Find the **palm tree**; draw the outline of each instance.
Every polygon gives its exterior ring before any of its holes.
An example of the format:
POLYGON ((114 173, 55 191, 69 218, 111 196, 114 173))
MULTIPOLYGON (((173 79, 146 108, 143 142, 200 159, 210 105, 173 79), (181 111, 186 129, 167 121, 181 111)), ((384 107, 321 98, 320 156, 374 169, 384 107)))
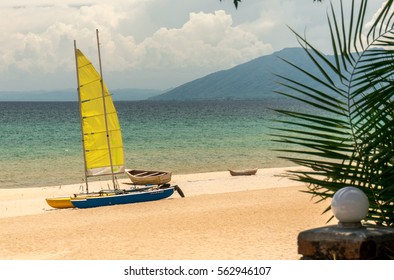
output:
POLYGON ((332 4, 328 16, 333 55, 334 59, 330 60, 303 37, 293 31, 308 57, 317 66, 318 72, 309 72, 286 60, 297 71, 301 71, 310 82, 318 83, 321 87, 311 87, 306 83, 278 75, 282 89, 278 93, 320 111, 316 114, 301 111, 277 110, 289 119, 281 122, 286 124, 286 128, 276 128, 275 140, 289 145, 280 151, 292 154, 290 156, 281 156, 298 165, 306 167, 305 171, 289 171, 286 175, 295 180, 307 183, 308 187, 305 191, 324 200, 333 196, 336 191, 345 186, 356 186, 365 192, 369 199, 370 207, 366 220, 384 226, 394 226, 394 45, 394 25, 393 0, 388 0, 376 14, 373 21, 366 26, 367 0, 352 0, 349 16, 350 20, 346 24, 344 5, 340 2, 339 12, 335 10, 332 4))

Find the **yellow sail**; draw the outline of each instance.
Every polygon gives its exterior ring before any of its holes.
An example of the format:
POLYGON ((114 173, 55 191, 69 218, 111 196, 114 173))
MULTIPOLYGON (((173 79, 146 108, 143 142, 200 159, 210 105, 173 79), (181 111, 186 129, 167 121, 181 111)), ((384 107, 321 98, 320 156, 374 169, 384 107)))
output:
POLYGON ((100 76, 92 64, 79 49, 76 49, 80 100, 81 122, 82 126, 86 168, 87 176, 109 175, 113 173, 124 173, 124 159, 122 138, 121 131, 116 110, 111 97, 105 84, 101 83, 100 76), (104 108, 103 93, 104 91, 105 109, 104 108), (107 125, 108 127, 108 140, 107 137, 107 125), (111 167, 111 160, 112 162, 112 170, 111 167))

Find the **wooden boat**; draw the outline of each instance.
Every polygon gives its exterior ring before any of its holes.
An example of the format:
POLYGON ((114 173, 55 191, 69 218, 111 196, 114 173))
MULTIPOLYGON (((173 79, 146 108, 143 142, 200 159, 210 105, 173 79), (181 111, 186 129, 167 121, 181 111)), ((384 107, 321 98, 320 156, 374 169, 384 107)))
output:
MULTIPOLYGON (((120 190, 115 177, 118 174, 124 174, 124 158, 122 136, 117 113, 111 96, 102 78, 100 47, 98 30, 96 30, 97 41, 100 69, 100 73, 97 72, 93 65, 76 46, 76 42, 74 40, 74 46, 78 87, 78 98, 80 115, 83 150, 86 191, 84 194, 73 195, 66 197, 46 198, 47 202, 51 207, 58 208, 68 208, 72 207, 85 208, 119 204, 149 201, 167 198, 179 187, 166 186, 164 190, 160 187, 147 192, 147 188, 136 188, 128 190, 120 190), (88 178, 103 175, 112 176, 113 189, 105 192, 89 192, 88 178)), ((163 182, 167 180, 160 180, 163 182)))
POLYGON ((130 169, 126 169, 125 172, 132 182, 136 185, 160 185, 165 184, 171 181, 172 172, 166 171, 158 171, 142 170, 130 169))
POLYGON ((237 170, 233 170, 229 169, 230 174, 233 176, 247 176, 254 175, 256 174, 258 169, 256 168, 252 169, 237 170))

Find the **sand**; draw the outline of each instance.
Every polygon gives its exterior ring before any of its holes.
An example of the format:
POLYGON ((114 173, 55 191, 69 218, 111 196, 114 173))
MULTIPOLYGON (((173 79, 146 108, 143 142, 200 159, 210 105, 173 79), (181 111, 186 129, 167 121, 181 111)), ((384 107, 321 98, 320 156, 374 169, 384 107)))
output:
MULTIPOLYGON (((330 202, 316 203, 311 196, 299 191, 307 188, 301 184, 278 176, 286 170, 296 168, 271 168, 259 170, 255 176, 231 177, 228 172, 219 172, 179 175, 173 175, 171 183, 179 185, 187 197, 182 198, 176 193, 168 199, 153 202, 111 206, 87 209, 53 209, 44 202, 46 197, 68 195, 80 192, 80 184, 75 185, 19 189, 0 189, 0 260, 7 260, 142 260, 276 260, 297 260, 300 256, 297 252, 297 236, 299 232, 311 228, 325 226, 331 214, 321 214, 330 202)), ((90 190, 106 188, 107 182, 91 184, 90 190)), ((128 189, 128 179, 121 179, 121 185, 128 189)))

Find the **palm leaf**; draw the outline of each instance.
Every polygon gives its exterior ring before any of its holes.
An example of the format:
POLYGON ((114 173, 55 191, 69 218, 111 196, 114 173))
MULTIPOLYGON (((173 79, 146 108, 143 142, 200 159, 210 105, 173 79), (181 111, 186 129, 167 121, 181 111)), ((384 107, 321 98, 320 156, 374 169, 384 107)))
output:
POLYGON ((368 0, 352 0, 349 17, 350 21, 345 25, 345 11, 341 0, 339 16, 332 4, 328 16, 329 32, 334 59, 330 60, 315 47, 296 32, 292 30, 308 57, 316 67, 317 72, 310 72, 287 60, 283 60, 297 71, 301 72, 311 83, 318 83, 321 87, 311 86, 304 82, 278 75, 279 83, 282 87, 277 93, 302 103, 307 108, 311 108, 322 113, 313 114, 277 109, 278 113, 285 115, 287 119, 278 121, 285 128, 275 128, 275 141, 285 144, 287 148, 278 150, 292 156, 280 156, 298 165, 308 167, 307 171, 289 171, 286 175, 292 179, 306 183, 310 194, 320 197, 320 201, 330 198, 340 188, 349 185, 358 187, 366 193, 370 202, 370 210, 366 219, 385 226, 394 226, 394 78, 394 27, 393 0, 388 0, 384 6, 376 15, 368 30, 365 29, 368 0))

